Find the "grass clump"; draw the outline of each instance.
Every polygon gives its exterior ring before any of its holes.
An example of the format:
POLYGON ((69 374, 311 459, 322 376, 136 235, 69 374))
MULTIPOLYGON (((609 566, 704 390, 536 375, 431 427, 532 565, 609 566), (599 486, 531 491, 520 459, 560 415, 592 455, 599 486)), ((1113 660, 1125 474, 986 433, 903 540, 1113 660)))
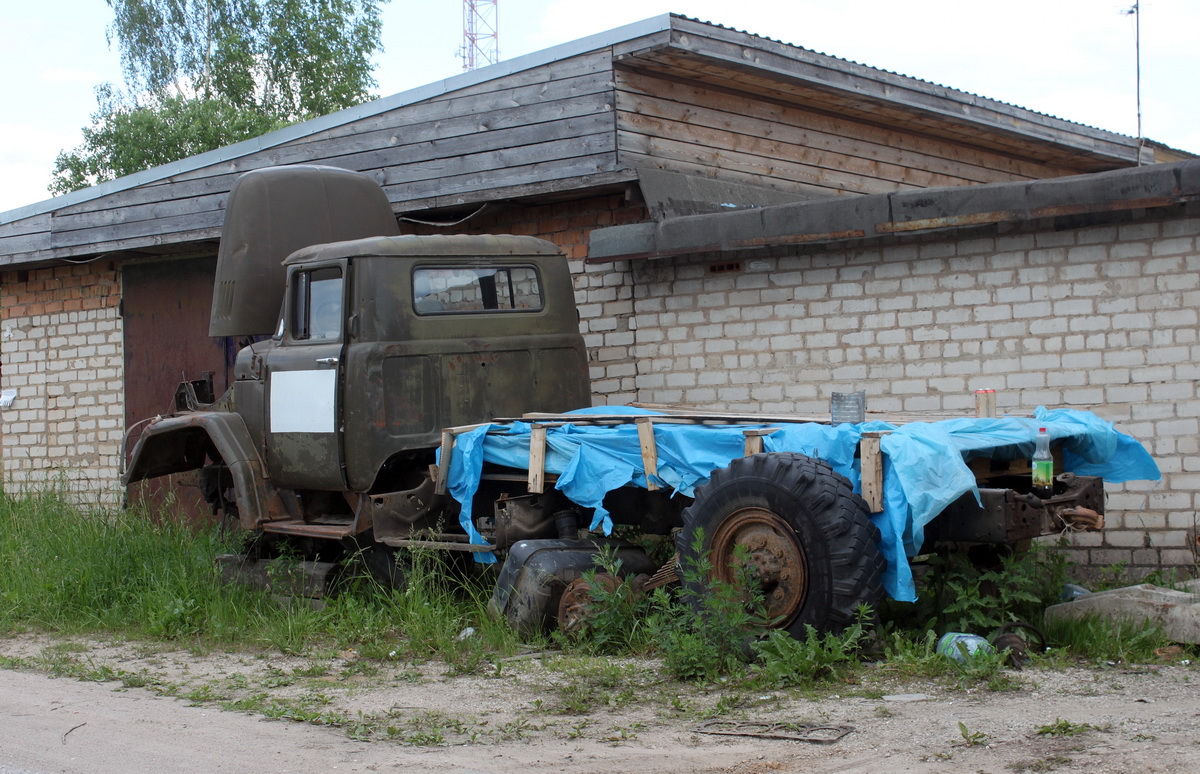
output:
POLYGON ((347 578, 339 592, 318 609, 304 601, 279 602, 262 590, 223 582, 215 557, 241 548, 218 529, 192 524, 167 511, 155 514, 142 509, 84 511, 53 492, 20 495, 0 494, 0 614, 0 633, 34 629, 70 634, 102 632, 125 637, 167 640, 203 648, 268 648, 295 655, 316 647, 354 650, 361 657, 380 660, 423 659, 436 652, 459 671, 478 671, 491 653, 512 653, 518 644, 516 635, 487 616, 485 603, 491 588, 479 578, 461 577, 436 555, 415 553, 405 559, 409 579, 400 590, 378 583, 365 573, 347 578))

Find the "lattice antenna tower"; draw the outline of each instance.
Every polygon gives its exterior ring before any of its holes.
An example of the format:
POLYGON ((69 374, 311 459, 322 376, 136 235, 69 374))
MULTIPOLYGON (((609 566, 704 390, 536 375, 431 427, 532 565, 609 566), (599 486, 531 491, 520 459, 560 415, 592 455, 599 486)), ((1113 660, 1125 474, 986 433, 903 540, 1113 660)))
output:
POLYGON ((498 0, 464 0, 463 11, 464 20, 461 56, 464 62, 464 71, 469 71, 481 67, 497 63, 499 59, 498 14, 498 0))

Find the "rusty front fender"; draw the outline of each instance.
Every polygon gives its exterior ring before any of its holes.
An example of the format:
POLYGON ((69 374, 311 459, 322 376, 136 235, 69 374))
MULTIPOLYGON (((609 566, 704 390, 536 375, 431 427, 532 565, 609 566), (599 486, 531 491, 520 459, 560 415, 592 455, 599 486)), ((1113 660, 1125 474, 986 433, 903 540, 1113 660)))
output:
POLYGON ((266 479, 264 468, 244 421, 239 415, 227 412, 200 411, 153 419, 142 432, 132 452, 126 469, 121 478, 124 486, 142 480, 203 467, 208 457, 220 460, 228 469, 234 487, 240 522, 244 527, 253 528, 263 521, 282 517, 282 506, 274 489, 266 479))

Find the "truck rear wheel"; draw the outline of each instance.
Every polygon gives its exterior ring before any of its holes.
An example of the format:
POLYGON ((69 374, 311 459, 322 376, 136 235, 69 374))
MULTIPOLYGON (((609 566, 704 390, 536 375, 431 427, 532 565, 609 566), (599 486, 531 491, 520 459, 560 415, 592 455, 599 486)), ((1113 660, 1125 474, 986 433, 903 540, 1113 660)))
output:
POLYGON ((736 459, 727 467, 714 472, 708 483, 698 489, 693 504, 683 512, 683 528, 677 539, 686 592, 698 600, 714 582, 735 583, 740 576, 735 560, 744 550, 751 579, 761 590, 767 621, 801 639, 809 625, 822 632, 840 630, 852 623, 861 602, 875 607, 882 598, 883 558, 878 546, 879 532, 870 520, 867 505, 827 463, 800 454, 772 453, 736 459), (707 578, 688 569, 704 566, 702 557, 707 557, 707 578))

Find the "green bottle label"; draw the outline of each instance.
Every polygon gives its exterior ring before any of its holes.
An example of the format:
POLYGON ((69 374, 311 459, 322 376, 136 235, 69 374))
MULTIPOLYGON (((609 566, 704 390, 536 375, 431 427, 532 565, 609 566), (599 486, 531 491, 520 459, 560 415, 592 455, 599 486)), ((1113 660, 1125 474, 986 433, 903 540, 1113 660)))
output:
POLYGON ((1053 460, 1033 460, 1032 477, 1032 482, 1035 487, 1051 487, 1053 478, 1053 460))

